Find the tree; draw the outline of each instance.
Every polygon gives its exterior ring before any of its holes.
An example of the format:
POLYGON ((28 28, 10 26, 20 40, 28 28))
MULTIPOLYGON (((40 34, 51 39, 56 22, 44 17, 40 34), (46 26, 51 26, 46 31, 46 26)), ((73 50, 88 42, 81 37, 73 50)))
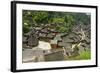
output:
POLYGON ((51 27, 56 30, 62 33, 62 32, 66 33, 64 32, 70 32, 73 27, 71 26, 75 25, 79 25, 81 22, 82 25, 86 25, 90 24, 91 20, 90 22, 91 19, 89 18, 91 17, 90 14, 83 13, 79 13, 65 12, 60 12, 46 11, 39 11, 27 10, 23 10, 23 27, 24 33, 27 33, 30 29, 30 27, 43 27, 47 26, 49 28, 49 26, 51 27), (48 26, 49 25, 46 24, 51 24, 48 26))

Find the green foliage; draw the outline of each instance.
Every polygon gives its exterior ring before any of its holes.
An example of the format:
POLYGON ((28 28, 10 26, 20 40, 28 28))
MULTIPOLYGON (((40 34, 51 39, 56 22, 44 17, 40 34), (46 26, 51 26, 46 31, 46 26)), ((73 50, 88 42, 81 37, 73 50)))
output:
POLYGON ((79 54, 81 55, 69 57, 65 56, 65 60, 86 60, 91 59, 91 51, 84 51, 79 54))
POLYGON ((68 28, 64 27, 59 27, 59 31, 63 32, 67 32, 68 30, 68 28))
POLYGON ((74 58, 76 60, 84 60, 91 59, 91 55, 90 51, 83 51, 80 55, 74 58))
POLYGON ((71 13, 67 12, 60 12, 46 11, 39 11, 27 10, 23 10, 23 29, 24 31, 23 32, 25 33, 29 31, 30 27, 43 27, 47 26, 50 27, 50 26, 54 28, 56 30, 60 32, 69 32, 74 24, 79 24, 79 23, 83 24, 87 25, 85 24, 90 24, 90 15, 88 15, 85 13, 73 13, 69 12, 71 13), (54 24, 49 26, 47 24, 54 24))
POLYGON ((84 25, 90 24, 91 20, 91 15, 90 14, 82 13, 74 13, 71 15, 73 15, 75 19, 75 23, 77 24, 81 24, 80 23, 84 25))
POLYGON ((53 18, 52 21, 53 19, 52 23, 55 24, 64 24, 64 18, 53 18))
POLYGON ((36 15, 32 16, 34 22, 36 22, 38 24, 42 23, 46 24, 48 21, 48 13, 46 12, 35 12, 34 14, 36 15))

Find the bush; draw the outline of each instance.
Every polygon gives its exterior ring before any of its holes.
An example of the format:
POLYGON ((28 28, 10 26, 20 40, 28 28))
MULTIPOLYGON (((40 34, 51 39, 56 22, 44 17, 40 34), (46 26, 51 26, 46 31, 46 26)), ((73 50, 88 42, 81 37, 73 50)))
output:
POLYGON ((75 57, 74 59, 77 60, 84 60, 91 59, 91 52, 89 51, 83 51, 80 55, 75 57))
POLYGON ((67 57, 66 55, 65 60, 86 60, 91 59, 91 52, 89 51, 83 51, 80 55, 76 56, 67 57))

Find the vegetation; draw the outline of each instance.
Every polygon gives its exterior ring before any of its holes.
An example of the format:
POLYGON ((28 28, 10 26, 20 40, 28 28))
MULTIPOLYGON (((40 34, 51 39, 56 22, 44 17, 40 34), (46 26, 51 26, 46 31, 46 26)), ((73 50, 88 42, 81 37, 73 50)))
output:
POLYGON ((71 29, 73 25, 80 24, 80 23, 84 25, 90 24, 90 15, 85 13, 75 13, 69 12, 71 13, 67 12, 60 12, 46 11, 39 11, 27 10, 23 10, 23 29, 24 31, 22 32, 27 33, 30 29, 30 27, 46 27, 54 29, 60 32, 69 32, 71 29))
POLYGON ((86 60, 91 59, 91 52, 89 51, 82 51, 84 52, 80 53, 80 55, 79 55, 75 57, 76 56, 72 57, 74 56, 69 57, 65 56, 65 60, 86 60))

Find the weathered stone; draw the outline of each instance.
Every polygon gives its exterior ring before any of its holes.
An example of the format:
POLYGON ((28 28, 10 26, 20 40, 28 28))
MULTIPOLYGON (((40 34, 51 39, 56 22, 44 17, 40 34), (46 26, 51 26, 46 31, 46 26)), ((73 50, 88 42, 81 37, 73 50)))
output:
POLYGON ((43 28, 40 27, 35 27, 36 30, 39 31, 43 28))
POLYGON ((57 44, 58 41, 56 40, 52 40, 51 39, 50 44, 57 44))
POLYGON ((43 33, 39 33, 39 37, 46 37, 47 34, 43 33))
POLYGON ((64 60, 64 56, 62 51, 57 51, 59 52, 55 52, 45 55, 44 58, 45 56, 45 61, 60 61, 64 60))
POLYGON ((33 47, 37 46, 39 42, 38 37, 36 33, 36 30, 34 29, 33 28, 30 32, 30 33, 28 37, 28 46, 33 47))
POLYGON ((50 42, 52 49, 58 48, 57 47, 57 42, 59 41, 55 40, 51 40, 50 42))
POLYGON ((73 26, 73 27, 72 31, 77 32, 81 30, 81 26, 80 25, 77 25, 73 26))
POLYGON ((58 46, 64 46, 64 43, 62 42, 58 42, 58 46))
POLYGON ((61 35, 59 34, 55 36, 54 40, 61 41, 62 41, 61 35))
POLYGON ((28 46, 33 47, 34 47, 38 45, 39 41, 35 35, 30 35, 28 41, 28 46))
POLYGON ((79 55, 79 47, 76 45, 73 49, 72 57, 73 56, 75 56, 79 55))
POLYGON ((69 37, 64 37, 62 41, 67 42, 65 43, 70 42, 74 42, 74 40, 67 38, 69 37))
POLYGON ((21 38, 23 39, 23 43, 26 42, 27 42, 27 37, 25 37, 21 38))
POLYGON ((53 37, 55 36, 51 33, 52 34, 48 34, 47 37, 51 39, 55 38, 53 37))
POLYGON ((22 52, 22 60, 24 63, 29 62, 34 62, 35 60, 36 59, 32 57, 36 57, 33 50, 29 49, 24 49, 22 52))
POLYGON ((26 37, 30 35, 31 33, 31 31, 30 31, 27 33, 23 35, 26 36, 26 37))
POLYGON ((71 52, 72 52, 71 48, 69 48, 63 47, 64 55, 69 56, 71 56, 71 52))
POLYGON ((49 34, 48 33, 50 32, 45 28, 43 29, 41 29, 41 33, 49 34))

